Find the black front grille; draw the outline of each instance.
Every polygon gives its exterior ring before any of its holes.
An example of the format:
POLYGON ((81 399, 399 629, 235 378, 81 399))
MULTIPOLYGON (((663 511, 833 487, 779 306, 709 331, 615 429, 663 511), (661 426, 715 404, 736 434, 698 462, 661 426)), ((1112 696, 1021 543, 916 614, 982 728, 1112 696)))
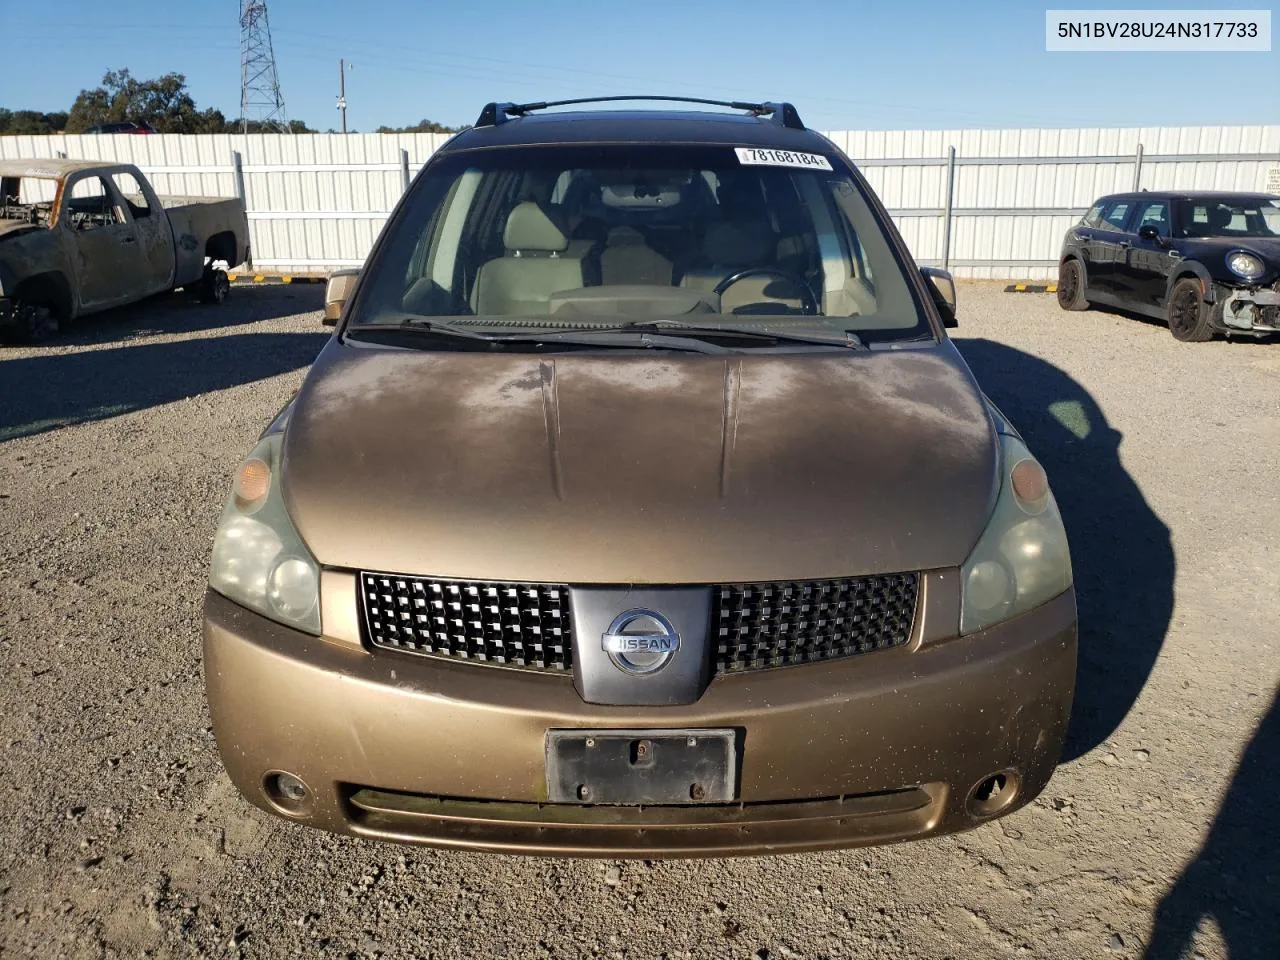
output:
MULTIPOLYGON (((566 585, 445 580, 364 572, 359 575, 363 632, 367 642, 377 648, 543 670, 568 671, 573 667, 569 591, 566 585)), ((906 573, 831 580, 719 585, 714 590, 711 630, 713 672, 723 674, 839 658, 905 644, 913 628, 919 583, 918 574, 906 573)))
POLYGON ((570 670, 572 666, 570 622, 567 588, 560 585, 439 580, 361 572, 360 579, 364 631, 368 642, 374 647, 537 669, 570 670))
POLYGON ((713 630, 715 673, 730 673, 838 658, 904 644, 909 640, 914 620, 919 576, 908 573, 819 581, 736 584, 720 586, 713 630))

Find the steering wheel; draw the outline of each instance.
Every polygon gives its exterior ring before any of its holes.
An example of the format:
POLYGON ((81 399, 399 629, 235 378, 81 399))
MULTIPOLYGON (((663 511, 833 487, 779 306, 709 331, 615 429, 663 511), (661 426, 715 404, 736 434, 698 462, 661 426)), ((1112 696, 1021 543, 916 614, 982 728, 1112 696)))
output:
POLYGON ((818 303, 809 286, 800 275, 774 267, 753 267, 737 271, 722 280, 711 291, 720 297, 733 285, 747 278, 758 276, 769 276, 787 281, 802 291, 801 300, 801 312, 806 315, 817 315, 819 311, 818 303))

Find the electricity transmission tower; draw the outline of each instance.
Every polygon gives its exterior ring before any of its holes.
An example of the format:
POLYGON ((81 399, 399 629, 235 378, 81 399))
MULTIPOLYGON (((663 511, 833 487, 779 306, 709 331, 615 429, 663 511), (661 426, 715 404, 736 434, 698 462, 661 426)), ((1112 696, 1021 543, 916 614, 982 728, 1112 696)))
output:
POLYGON ((291 132, 284 101, 280 88, 271 37, 265 0, 240 0, 241 51, 241 106, 242 132, 247 133, 249 121, 260 121, 263 132, 291 132))

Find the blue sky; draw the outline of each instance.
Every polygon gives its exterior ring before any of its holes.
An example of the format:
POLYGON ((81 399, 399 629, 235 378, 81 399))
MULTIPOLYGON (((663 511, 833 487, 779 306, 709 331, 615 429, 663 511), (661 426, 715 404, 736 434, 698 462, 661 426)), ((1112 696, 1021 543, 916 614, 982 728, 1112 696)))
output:
MULTIPOLYGON (((636 92, 750 99, 790 99, 809 125, 823 129, 875 129, 1246 124, 1280 121, 1280 53, 1047 53, 1044 49, 1044 8, 1073 6, 1060 0, 1047 4, 933 2, 873 4, 830 0, 649 0, 645 3, 577 0, 472 0, 463 8, 411 0, 269 0, 271 28, 289 115, 321 129, 337 126, 338 57, 353 63, 347 83, 349 125, 362 131, 429 118, 451 124, 472 122, 486 100, 529 100, 636 92)), ((238 6, 133 0, 60 0, 43 17, 37 4, 18 4, 7 14, 5 54, 0 59, 0 107, 65 110, 81 88, 96 86, 107 68, 127 67, 143 78, 171 71, 185 73, 198 106, 218 106, 229 118, 239 113, 238 6)), ((1080 8, 1167 8, 1138 0, 1113 4, 1084 0, 1080 8)), ((1249 4, 1202 2, 1189 9, 1238 9, 1249 4)))

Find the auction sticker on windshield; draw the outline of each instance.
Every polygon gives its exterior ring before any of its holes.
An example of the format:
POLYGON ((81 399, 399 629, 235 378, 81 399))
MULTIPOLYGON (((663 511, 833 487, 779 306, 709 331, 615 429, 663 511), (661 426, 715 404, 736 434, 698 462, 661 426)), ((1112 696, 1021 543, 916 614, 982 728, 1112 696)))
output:
POLYGON ((814 154, 766 148, 738 147, 735 152, 740 163, 746 165, 768 165, 818 169, 832 171, 831 163, 825 156, 814 154))

